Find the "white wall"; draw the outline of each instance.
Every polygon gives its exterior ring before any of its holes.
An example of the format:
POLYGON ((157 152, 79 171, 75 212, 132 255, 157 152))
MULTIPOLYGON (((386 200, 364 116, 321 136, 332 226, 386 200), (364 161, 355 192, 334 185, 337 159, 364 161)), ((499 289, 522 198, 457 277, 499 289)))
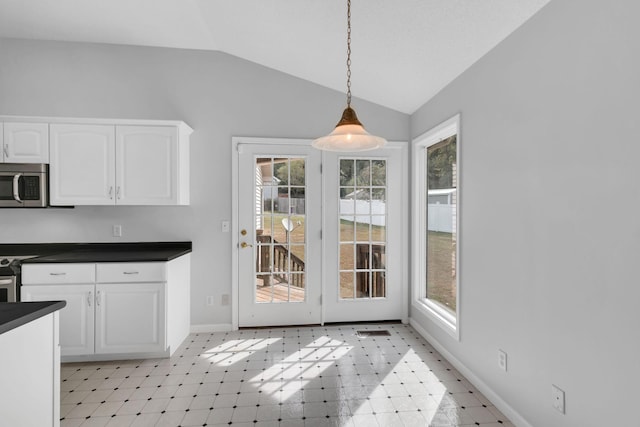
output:
MULTIPOLYGON (((112 224, 123 224, 123 237, 117 241, 153 241, 192 240, 192 325, 231 324, 231 309, 220 305, 221 294, 231 294, 231 235, 221 233, 220 221, 231 219, 231 136, 311 138, 331 132, 344 107, 345 95, 264 67, 218 52, 89 44, 0 39, 0 115, 24 115, 184 120, 195 130, 191 138, 191 205, 186 207, 80 207, 73 209, 22 210, 0 210, 0 242, 112 242, 111 229, 112 224), (214 295, 216 307, 205 306, 206 295, 214 295)), ((358 114, 371 132, 393 140, 409 140, 409 116, 356 99, 358 114)))
POLYGON ((634 0, 553 0, 527 23, 411 116, 413 138, 460 111, 461 115, 461 173, 460 208, 461 232, 461 341, 456 342, 414 309, 411 314, 434 338, 533 426, 638 426, 638 382, 640 378, 640 294, 638 260, 640 253, 640 126, 638 102, 640 98, 640 3, 634 0), (551 407, 551 383, 566 390, 566 415, 561 415, 551 407), (497 348, 507 351, 510 370, 505 374, 498 369, 497 348), (596 201, 601 193, 617 201, 615 211, 596 201), (501 197, 493 197, 495 187, 501 187, 501 197))

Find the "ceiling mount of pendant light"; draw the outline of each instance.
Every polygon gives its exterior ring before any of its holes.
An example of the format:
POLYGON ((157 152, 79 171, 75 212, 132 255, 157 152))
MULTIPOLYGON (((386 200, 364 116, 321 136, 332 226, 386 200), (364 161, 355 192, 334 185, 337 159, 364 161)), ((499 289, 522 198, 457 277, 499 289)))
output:
POLYGON ((384 138, 369 134, 358 119, 355 111, 351 106, 351 0, 347 0, 347 106, 333 132, 326 136, 317 139, 312 142, 312 146, 320 150, 333 151, 342 151, 351 152, 372 150, 384 146, 387 142, 384 138))

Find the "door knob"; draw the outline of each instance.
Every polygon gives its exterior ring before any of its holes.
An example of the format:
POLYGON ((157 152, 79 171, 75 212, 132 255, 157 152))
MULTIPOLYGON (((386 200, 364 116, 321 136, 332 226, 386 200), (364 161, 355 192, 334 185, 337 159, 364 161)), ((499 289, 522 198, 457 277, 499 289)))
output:
POLYGON ((243 242, 240 244, 241 248, 253 247, 254 246, 245 242, 243 242))

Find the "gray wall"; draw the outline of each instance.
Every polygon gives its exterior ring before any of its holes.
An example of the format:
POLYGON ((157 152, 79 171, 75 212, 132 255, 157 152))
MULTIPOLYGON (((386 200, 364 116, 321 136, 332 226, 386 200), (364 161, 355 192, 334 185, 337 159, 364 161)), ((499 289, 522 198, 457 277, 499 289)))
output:
MULTIPOLYGON (((74 209, 22 210, 0 210, 0 242, 112 242, 111 229, 112 224, 123 224, 123 237, 117 241, 153 241, 192 240, 192 325, 231 324, 231 309, 220 305, 221 294, 231 294, 231 235, 221 233, 220 222, 231 219, 231 137, 236 136, 311 138, 329 133, 340 118, 346 95, 219 52, 0 39, 0 115, 25 115, 183 120, 195 130, 191 138, 191 205, 187 207, 78 207, 74 209), (216 307, 205 306, 207 294, 215 297, 216 307)), ((355 104, 359 115, 370 131, 392 140, 409 140, 409 116, 356 99, 355 104)))
POLYGON ((413 138, 460 111, 461 115, 461 336, 460 343, 453 340, 414 309, 411 315, 444 347, 534 426, 638 426, 640 293, 637 264, 640 251, 640 126, 638 101, 640 97, 640 3, 633 0, 554 0, 512 35, 411 116, 413 138), (566 390, 566 416, 551 408, 551 383, 566 390), (497 348, 507 351, 510 369, 506 374, 498 369, 497 348), (602 196, 615 203, 602 203, 602 196), (501 197, 492 197, 499 188, 501 197))

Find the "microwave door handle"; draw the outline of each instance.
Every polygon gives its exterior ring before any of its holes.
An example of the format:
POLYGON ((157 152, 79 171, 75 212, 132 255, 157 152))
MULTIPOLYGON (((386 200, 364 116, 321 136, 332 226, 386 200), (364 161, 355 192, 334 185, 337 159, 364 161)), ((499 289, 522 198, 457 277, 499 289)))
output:
POLYGON ((19 193, 19 181, 22 176, 22 174, 16 174, 13 178, 13 195, 15 200, 20 203, 24 203, 23 202, 20 198, 19 193))

